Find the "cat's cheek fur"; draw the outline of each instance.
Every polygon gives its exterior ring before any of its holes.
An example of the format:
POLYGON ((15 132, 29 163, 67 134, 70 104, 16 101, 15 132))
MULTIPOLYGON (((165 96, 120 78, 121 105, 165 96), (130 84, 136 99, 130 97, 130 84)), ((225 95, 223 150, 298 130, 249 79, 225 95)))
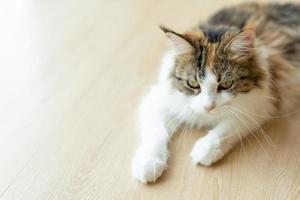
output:
POLYGON ((234 97, 231 93, 227 92, 220 92, 218 95, 217 101, 216 105, 217 103, 217 108, 218 108, 231 103, 234 97))

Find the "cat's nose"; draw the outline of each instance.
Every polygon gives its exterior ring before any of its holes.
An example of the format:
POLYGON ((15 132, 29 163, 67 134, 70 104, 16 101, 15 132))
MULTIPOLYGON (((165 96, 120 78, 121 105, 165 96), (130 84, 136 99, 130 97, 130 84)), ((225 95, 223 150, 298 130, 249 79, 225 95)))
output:
POLYGON ((210 111, 214 109, 216 105, 215 104, 215 103, 212 104, 203 106, 204 109, 209 112, 210 111))

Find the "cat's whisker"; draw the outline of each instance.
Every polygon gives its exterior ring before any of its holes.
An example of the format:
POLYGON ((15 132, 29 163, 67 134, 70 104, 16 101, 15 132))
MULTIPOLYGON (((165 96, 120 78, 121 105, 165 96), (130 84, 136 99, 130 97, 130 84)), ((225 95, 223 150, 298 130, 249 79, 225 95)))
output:
MULTIPOLYGON (((300 112, 300 109, 298 109, 292 112, 280 115, 261 115, 249 112, 250 111, 245 111, 243 112, 254 116, 257 117, 268 119, 278 119, 291 116, 292 115, 296 114, 300 112)), ((231 106, 225 105, 227 106, 222 106, 222 108, 231 107, 233 106, 231 106)), ((233 108, 237 109, 234 107, 233 107, 233 108)))
POLYGON ((262 95, 263 96, 270 99, 274 101, 276 101, 280 102, 281 100, 277 98, 272 96, 262 95))
POLYGON ((230 108, 233 109, 246 117, 246 121, 247 120, 252 123, 249 124, 255 127, 253 128, 259 131, 258 133, 262 134, 264 138, 269 145, 273 147, 275 147, 274 142, 273 144, 272 140, 269 135, 266 134, 264 130, 261 126, 254 118, 249 115, 245 113, 239 109, 232 107, 230 108))
MULTIPOLYGON (((242 130, 239 124, 238 125, 237 123, 238 127, 234 127, 235 130, 238 135, 241 146, 241 150, 240 155, 246 155, 245 157, 247 161, 247 155, 245 151, 244 147, 243 140, 240 134, 240 130, 241 132, 242 130)), ((226 112, 228 112, 226 113, 233 115, 228 111, 224 111, 226 112)))
POLYGON ((229 110, 229 112, 231 112, 236 118, 237 119, 241 122, 241 124, 245 126, 245 127, 249 132, 250 134, 254 136, 255 140, 257 141, 259 145, 266 155, 271 162, 271 160, 270 155, 268 153, 261 142, 257 137, 255 134, 256 133, 252 131, 254 130, 245 123, 242 122, 244 122, 243 119, 241 119, 239 115, 232 110, 229 110))

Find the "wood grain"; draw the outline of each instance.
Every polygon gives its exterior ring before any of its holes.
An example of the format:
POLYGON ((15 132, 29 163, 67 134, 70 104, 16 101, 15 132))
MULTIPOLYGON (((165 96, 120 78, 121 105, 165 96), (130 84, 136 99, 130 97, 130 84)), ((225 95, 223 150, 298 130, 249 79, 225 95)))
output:
POLYGON ((143 185, 133 180, 130 170, 131 160, 137 144, 136 109, 141 97, 155 80, 159 69, 158 65, 166 44, 165 38, 156 25, 162 23, 179 31, 184 30, 194 25, 222 6, 238 3, 238 0, 222 1, 213 0, 209 1, 160 1, 120 0, 116 1, 102 0, 53 0, 20 0, 18 1, 3 1, 0 6, 0 20, 1 24, 0 39, 0 193, 0 199, 9 200, 77 199, 128 200, 141 199, 145 200, 188 199, 230 200, 235 199, 288 200, 300 200, 300 145, 299 128, 300 114, 272 121, 264 127, 269 140, 258 133, 256 137, 251 136, 233 150, 226 158, 209 168, 193 165, 188 156, 193 144, 198 137, 206 132, 179 133, 172 142, 169 168, 157 184, 143 185))

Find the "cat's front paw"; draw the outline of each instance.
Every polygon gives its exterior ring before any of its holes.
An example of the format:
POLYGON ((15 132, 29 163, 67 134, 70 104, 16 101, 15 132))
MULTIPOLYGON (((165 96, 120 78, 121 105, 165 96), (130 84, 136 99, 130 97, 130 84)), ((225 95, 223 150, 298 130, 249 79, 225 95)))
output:
POLYGON ((213 163, 217 161, 221 158, 222 158, 225 153, 222 149, 220 144, 219 140, 205 137, 203 138, 198 140, 194 146, 190 155, 191 158, 193 163, 196 164, 201 164, 206 166, 210 166, 213 163))
POLYGON ((160 177, 167 166, 167 156, 161 155, 157 155, 137 154, 134 159, 132 165, 132 171, 134 178, 145 184, 150 182, 154 182, 160 177))

